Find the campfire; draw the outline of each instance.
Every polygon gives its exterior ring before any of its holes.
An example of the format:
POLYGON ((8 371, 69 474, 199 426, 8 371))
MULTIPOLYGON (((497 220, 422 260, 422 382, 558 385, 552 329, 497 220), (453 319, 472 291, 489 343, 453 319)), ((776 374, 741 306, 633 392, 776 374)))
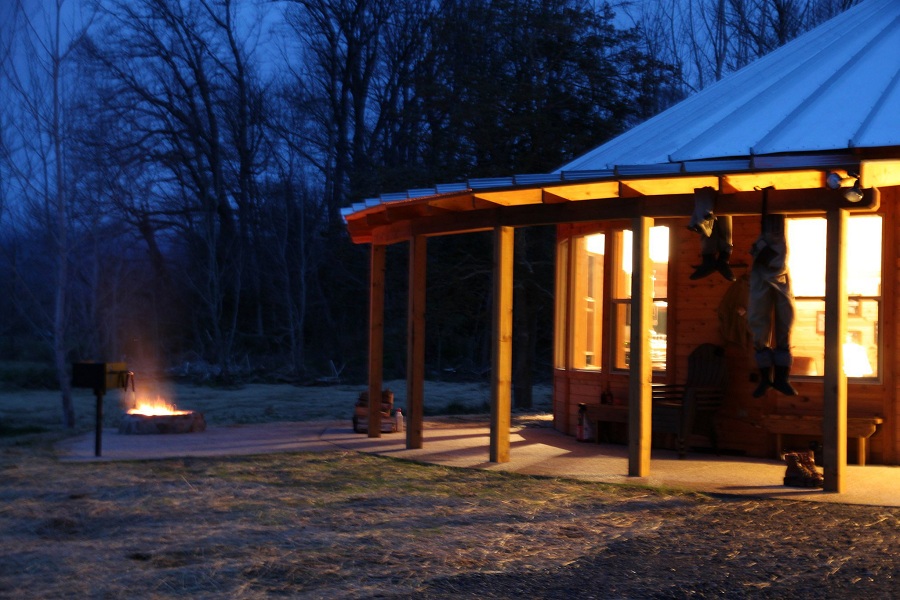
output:
POLYGON ((157 396, 156 400, 145 400, 135 401, 133 408, 129 409, 123 417, 119 426, 119 432, 125 434, 190 433, 204 431, 206 426, 203 414, 198 412, 186 410, 178 410, 175 405, 157 396))
POLYGON ((127 414, 154 416, 167 415, 180 415, 187 414, 191 411, 186 411, 178 410, 175 405, 167 402, 158 396, 155 401, 149 401, 143 400, 133 408, 128 410, 127 414))

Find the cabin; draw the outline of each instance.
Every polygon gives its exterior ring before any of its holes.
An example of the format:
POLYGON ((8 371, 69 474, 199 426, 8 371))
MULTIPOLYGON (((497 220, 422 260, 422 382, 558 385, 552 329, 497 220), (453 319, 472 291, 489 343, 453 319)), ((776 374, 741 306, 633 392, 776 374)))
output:
MULTIPOLYGON (((628 445, 628 475, 648 476, 651 447, 672 445, 672 436, 654 430, 654 389, 687 381, 690 354, 705 343, 722 347, 727 377, 708 432, 688 431, 681 441, 688 450, 716 443, 717 451, 772 458, 782 447, 822 442, 826 491, 841 492, 847 462, 900 465, 900 322, 900 217, 900 1, 868 0, 552 173, 468 181, 380 196, 347 208, 344 217, 352 242, 371 245, 369 399, 381 397, 385 247, 400 242, 409 247, 407 447, 422 447, 426 247, 428 237, 490 230, 494 235, 492 395, 490 461, 509 461, 513 244, 516 228, 552 224, 557 230, 553 412, 555 429, 575 436, 590 412, 595 432, 628 445), (790 331, 789 394, 759 386, 761 371, 747 321, 750 285, 757 255, 750 252, 761 233, 764 215, 780 215, 788 248, 787 264, 794 311, 790 331), (703 232, 698 233, 696 211, 712 200, 714 222, 730 224, 728 272, 701 273, 703 232)), ((368 435, 379 437, 378 409, 372 406, 368 435)))

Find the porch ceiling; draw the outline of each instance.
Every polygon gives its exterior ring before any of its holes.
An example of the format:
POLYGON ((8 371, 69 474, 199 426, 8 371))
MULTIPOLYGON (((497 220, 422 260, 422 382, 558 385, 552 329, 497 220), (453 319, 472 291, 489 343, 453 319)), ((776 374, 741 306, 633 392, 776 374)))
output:
MULTIPOLYGON (((475 180, 380 196, 344 209, 343 215, 352 240, 356 243, 389 244, 406 240, 415 235, 443 235, 488 229, 499 225, 520 226, 633 217, 638 214, 657 217, 689 216, 693 209, 694 189, 712 187, 720 193, 719 212, 723 214, 753 214, 759 211, 759 190, 768 187, 776 189, 770 196, 773 210, 798 213, 823 212, 836 202, 858 210, 872 210, 876 194, 870 192, 863 203, 851 204, 843 200, 839 192, 827 189, 825 179, 830 172, 859 174, 861 187, 866 189, 900 185, 900 159, 864 159, 845 154, 756 157, 744 160, 700 161, 627 166, 601 171, 562 171, 558 173, 475 180)), ((888 154, 900 157, 900 151, 888 154)))

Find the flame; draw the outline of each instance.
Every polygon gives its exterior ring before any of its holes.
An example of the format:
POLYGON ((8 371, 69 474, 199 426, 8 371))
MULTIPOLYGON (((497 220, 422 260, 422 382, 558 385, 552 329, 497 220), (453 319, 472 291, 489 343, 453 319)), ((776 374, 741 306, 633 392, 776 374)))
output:
POLYGON ((134 408, 128 409, 127 414, 136 414, 150 416, 179 415, 187 414, 191 411, 186 411, 178 410, 174 404, 168 403, 157 395, 156 401, 148 400, 144 400, 138 401, 134 408))

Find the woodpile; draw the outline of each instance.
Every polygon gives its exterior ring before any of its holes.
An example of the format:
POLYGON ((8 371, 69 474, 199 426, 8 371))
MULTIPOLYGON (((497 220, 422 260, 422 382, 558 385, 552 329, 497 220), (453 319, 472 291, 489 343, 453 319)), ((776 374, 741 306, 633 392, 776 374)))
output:
MULTIPOLYGON (((352 421, 353 425, 353 429, 355 433, 366 433, 368 429, 369 403, 369 396, 367 390, 360 393, 355 405, 352 421)), ((392 391, 388 389, 382 391, 381 406, 381 432, 386 433, 397 432, 395 419, 393 417, 393 410, 394 395, 392 391)))

